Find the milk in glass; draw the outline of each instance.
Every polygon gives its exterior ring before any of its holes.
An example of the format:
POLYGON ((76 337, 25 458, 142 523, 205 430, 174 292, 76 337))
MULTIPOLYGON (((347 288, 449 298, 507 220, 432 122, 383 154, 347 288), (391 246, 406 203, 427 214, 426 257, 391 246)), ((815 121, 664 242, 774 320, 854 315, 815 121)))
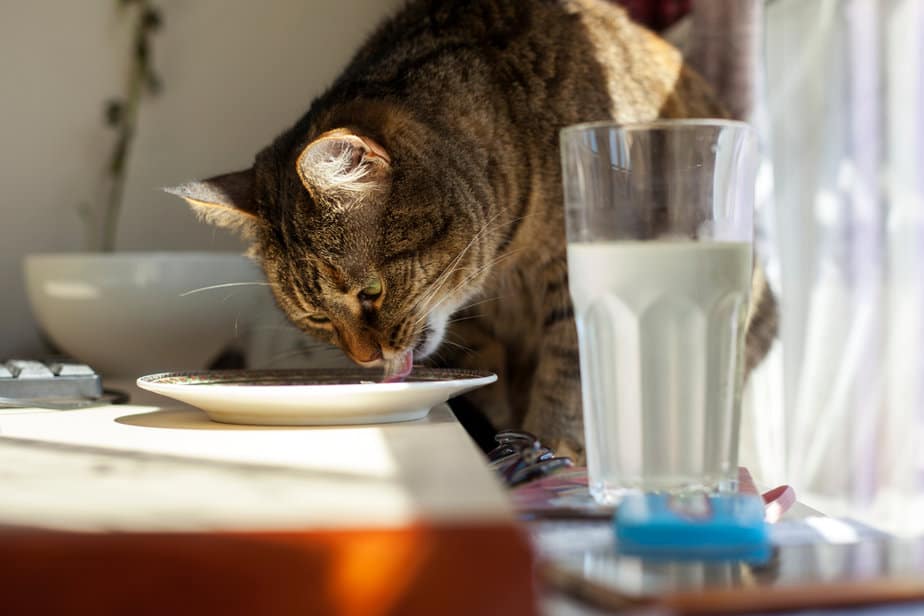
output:
POLYGON ((733 489, 737 472, 738 409, 742 378, 744 334, 752 271, 751 245, 747 242, 679 241, 609 241, 568 243, 570 289, 579 333, 585 429, 588 441, 593 438, 598 446, 587 449, 590 490, 599 501, 616 502, 625 488, 657 490, 733 489))

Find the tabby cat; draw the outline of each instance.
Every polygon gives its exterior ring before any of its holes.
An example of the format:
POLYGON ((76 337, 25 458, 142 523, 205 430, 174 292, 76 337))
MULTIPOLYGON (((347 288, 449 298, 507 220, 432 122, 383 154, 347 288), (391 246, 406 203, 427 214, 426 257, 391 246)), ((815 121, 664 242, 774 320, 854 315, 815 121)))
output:
MULTIPOLYGON (((297 123, 260 152, 251 168, 170 189, 187 200, 209 222, 238 229, 253 241, 252 253, 262 263, 279 305, 299 328, 319 339, 336 344, 358 365, 389 365, 392 372, 406 373, 412 359, 497 372, 497 384, 471 394, 471 400, 497 428, 518 427, 534 432, 561 452, 582 455, 583 441, 576 328, 568 295, 558 131, 565 125, 596 120, 635 122, 664 118, 724 116, 703 80, 685 66, 677 50, 629 19, 622 9, 604 0, 413 0, 369 38, 341 75, 297 123)), ((750 366, 761 357, 772 333, 772 300, 757 277, 748 340, 750 366)))

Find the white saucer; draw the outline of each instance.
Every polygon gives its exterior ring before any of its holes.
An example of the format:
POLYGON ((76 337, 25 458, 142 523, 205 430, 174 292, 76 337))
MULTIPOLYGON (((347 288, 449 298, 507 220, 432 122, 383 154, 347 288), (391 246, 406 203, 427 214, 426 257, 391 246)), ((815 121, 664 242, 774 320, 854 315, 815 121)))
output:
POLYGON ((496 381, 498 376, 490 372, 448 369, 433 369, 417 367, 404 383, 381 383, 382 369, 274 370, 234 370, 160 373, 141 377, 136 381, 139 387, 186 403, 201 409, 215 422, 257 425, 339 425, 407 421, 425 417, 432 407, 450 398, 496 381))

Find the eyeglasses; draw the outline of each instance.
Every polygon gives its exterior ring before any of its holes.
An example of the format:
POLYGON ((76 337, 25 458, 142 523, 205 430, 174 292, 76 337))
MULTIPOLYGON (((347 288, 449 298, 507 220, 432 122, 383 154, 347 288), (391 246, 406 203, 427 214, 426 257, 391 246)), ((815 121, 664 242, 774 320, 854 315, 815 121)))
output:
POLYGON ((538 438, 529 432, 512 430, 505 430, 495 434, 495 441, 499 444, 488 453, 489 466, 499 473, 506 483, 512 487, 552 474, 561 469, 573 466, 573 461, 567 457, 556 457, 553 451, 541 443, 538 438))

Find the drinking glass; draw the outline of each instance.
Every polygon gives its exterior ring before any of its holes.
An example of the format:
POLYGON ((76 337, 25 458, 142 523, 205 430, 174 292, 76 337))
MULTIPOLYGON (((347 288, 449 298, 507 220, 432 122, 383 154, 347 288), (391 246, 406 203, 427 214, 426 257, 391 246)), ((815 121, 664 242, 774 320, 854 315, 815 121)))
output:
POLYGON ((757 161, 755 132, 745 123, 720 120, 688 120, 629 125, 598 123, 570 126, 560 132, 568 247, 569 288, 574 307, 579 338, 583 412, 590 491, 598 502, 616 503, 627 489, 691 492, 736 491, 737 455, 745 328, 751 287, 754 185, 757 161))

